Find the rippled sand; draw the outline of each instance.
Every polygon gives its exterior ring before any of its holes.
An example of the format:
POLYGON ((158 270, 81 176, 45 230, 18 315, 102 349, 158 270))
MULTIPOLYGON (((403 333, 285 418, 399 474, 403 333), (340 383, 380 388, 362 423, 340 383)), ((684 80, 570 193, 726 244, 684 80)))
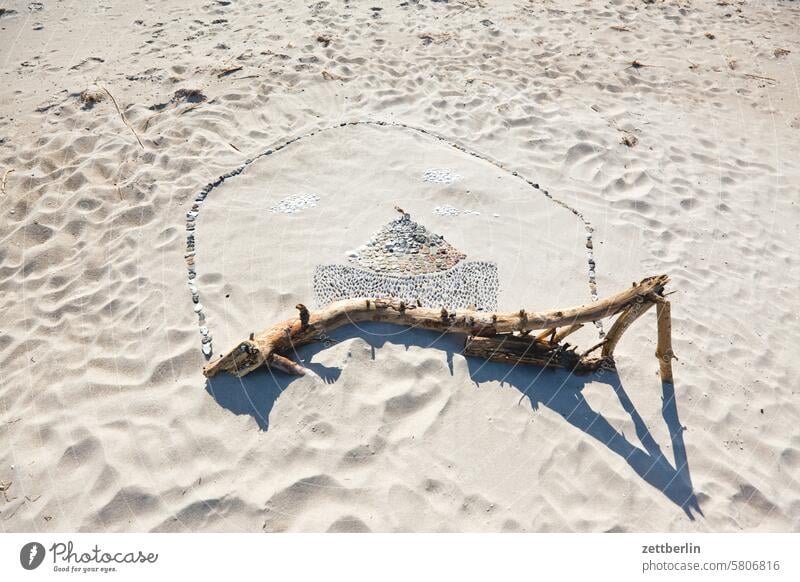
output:
MULTIPOLYGON (((336 1, 285 6, 176 0, 144 12, 136 3, 112 1, 89 5, 45 1, 41 10, 13 0, 3 4, 0 100, 0 352, 0 531, 799 531, 800 525, 798 266, 800 104, 795 73, 800 63, 797 2, 697 2, 422 2, 368 4, 336 1), (485 157, 476 158, 431 138, 388 126, 367 126, 320 133, 257 161, 209 193, 196 220, 196 282, 216 353, 311 301, 314 266, 340 263, 401 207, 473 259, 498 263, 500 309, 561 307, 591 301, 586 224, 566 207, 576 209, 594 227, 591 257, 600 296, 662 271, 671 275, 676 384, 673 392, 656 377, 654 314, 636 322, 617 349, 619 373, 584 377, 464 359, 461 340, 377 325, 345 329, 297 354, 315 374, 295 380, 260 371, 241 381, 224 376, 205 383, 198 322, 187 283, 186 214, 205 185, 279 143, 339 122, 383 119, 425 128, 485 157), (280 211, 288 198, 311 195, 297 213, 280 211), (430 169, 447 170, 458 179, 425 180, 430 169), (509 172, 536 182, 564 207, 509 172)), ((577 339, 588 346, 599 334, 588 325, 577 339)))

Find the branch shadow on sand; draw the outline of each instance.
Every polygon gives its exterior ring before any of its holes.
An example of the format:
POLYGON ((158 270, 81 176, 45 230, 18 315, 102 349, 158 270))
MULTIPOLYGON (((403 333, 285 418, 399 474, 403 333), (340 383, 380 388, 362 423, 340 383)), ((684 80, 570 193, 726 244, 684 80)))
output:
MULTIPOLYGON (((521 393, 520 403, 527 398, 534 412, 543 406, 558 414, 569 424, 595 439, 623 459, 640 478, 663 493, 693 521, 696 514, 703 515, 693 488, 673 384, 662 383, 662 417, 668 427, 674 458, 671 462, 663 452, 627 393, 616 371, 603 370, 591 375, 579 376, 560 370, 547 370, 531 366, 515 366, 466 357, 470 378, 479 386, 491 382, 510 385, 521 393), (601 414, 592 408, 582 394, 583 389, 590 381, 606 384, 613 390, 622 407, 632 420, 640 445, 634 444, 601 414)), ((401 328, 385 324, 371 323, 343 327, 331 333, 327 343, 313 344, 299 349, 295 357, 327 383, 336 383, 341 373, 341 368, 325 366, 311 360, 333 342, 359 337, 371 346, 373 360, 377 357, 377 351, 386 343, 407 347, 414 346, 438 349, 445 353, 451 374, 453 374, 453 356, 461 353, 464 340, 449 334, 441 335, 431 332, 401 328)), ((207 381, 206 389, 218 404, 237 415, 251 415, 263 431, 269 430, 269 415, 278 397, 297 378, 261 368, 242 379, 223 374, 207 381)))

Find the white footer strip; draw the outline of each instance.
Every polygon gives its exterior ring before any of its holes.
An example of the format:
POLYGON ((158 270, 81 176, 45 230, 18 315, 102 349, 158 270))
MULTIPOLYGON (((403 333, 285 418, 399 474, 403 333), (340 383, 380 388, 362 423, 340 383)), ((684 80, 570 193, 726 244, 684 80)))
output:
POLYGON ((244 580, 254 575, 259 579, 286 581, 299 580, 354 581, 466 580, 581 580, 622 582, 628 580, 800 580, 800 534, 335 534, 13 534, 0 534, 0 580, 195 580, 244 580))

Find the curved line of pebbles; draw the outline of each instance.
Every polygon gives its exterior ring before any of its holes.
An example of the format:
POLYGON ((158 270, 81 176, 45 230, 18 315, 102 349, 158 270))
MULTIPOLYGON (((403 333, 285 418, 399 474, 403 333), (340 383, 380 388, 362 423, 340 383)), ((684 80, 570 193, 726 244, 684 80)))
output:
MULTIPOLYGON (((590 222, 581 212, 555 197, 539 185, 521 175, 516 171, 508 169, 504 164, 485 155, 469 149, 431 130, 400 122, 390 121, 359 120, 340 123, 315 129, 285 141, 245 160, 241 165, 210 182, 197 194, 190 209, 186 214, 186 248, 185 259, 188 275, 188 284, 198 321, 202 351, 207 359, 213 354, 212 337, 208 328, 196 281, 195 249, 196 245, 196 223, 201 207, 209 193, 227 180, 240 174, 255 161, 278 152, 298 141, 326 132, 350 126, 370 126, 393 127, 416 132, 433 138, 464 153, 493 165, 499 169, 521 180, 557 204, 573 213, 583 223, 586 233, 586 244, 588 264, 588 277, 592 301, 596 301, 598 297, 596 281, 596 264, 593 252, 593 236, 594 228, 590 222)), ((595 322, 601 338, 605 336, 602 323, 595 322)))

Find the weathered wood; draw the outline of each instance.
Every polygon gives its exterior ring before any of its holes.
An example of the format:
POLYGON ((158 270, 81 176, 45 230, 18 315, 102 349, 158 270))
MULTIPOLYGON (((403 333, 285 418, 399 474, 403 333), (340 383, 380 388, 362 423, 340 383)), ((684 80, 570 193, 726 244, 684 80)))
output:
POLYGON ((632 323, 652 307, 654 301, 643 300, 643 301, 635 303, 620 314, 606 335, 606 341, 603 346, 602 356, 612 356, 618 342, 622 335, 632 323))
POLYGON ((541 342, 548 343, 553 343, 552 340, 558 330, 556 327, 552 327, 545 330, 536 336, 535 337, 536 340, 541 342))
POLYGON ((557 344, 570 335, 575 332, 582 328, 585 324, 574 324, 562 328, 555 334, 551 340, 551 343, 557 344))
POLYGON ((657 303, 657 319, 658 337, 656 355, 659 361, 660 375, 663 382, 673 384, 672 360, 674 356, 671 339, 671 309, 669 301, 664 300, 657 303))
POLYGON ((270 360, 270 366, 276 369, 292 375, 301 376, 305 375, 306 369, 302 366, 286 357, 277 354, 273 354, 270 360))
MULTIPOLYGON (((223 371, 242 377, 264 364, 294 374, 302 374, 305 370, 286 356, 300 346, 324 339, 330 331, 344 325, 368 321, 376 321, 441 332, 458 333, 473 337, 510 336, 515 332, 522 333, 540 329, 566 327, 561 331, 562 339, 582 324, 613 316, 637 304, 662 300, 664 288, 668 281, 666 274, 645 279, 622 292, 590 304, 566 309, 539 312, 522 310, 514 313, 490 313, 468 310, 461 312, 449 312, 444 309, 431 309, 394 300, 366 299, 353 299, 336 302, 313 314, 302 304, 297 305, 299 316, 273 326, 261 333, 241 342, 225 355, 205 366, 204 373, 209 378, 223 371)), ((508 344, 522 350, 517 356, 521 362, 526 358, 542 362, 540 355, 528 356, 523 343, 508 344)), ((536 338, 524 337, 525 342, 537 342, 536 338)), ((551 349, 563 349, 556 343, 551 349)), ((478 343, 473 349, 478 349, 482 344, 478 343)))
POLYGON ((562 368, 579 374, 590 373, 605 365, 613 369, 613 359, 593 358, 580 355, 568 346, 555 344, 549 345, 533 339, 508 334, 489 337, 471 336, 467 338, 463 352, 467 356, 477 357, 501 363, 534 365, 547 368, 562 368))

